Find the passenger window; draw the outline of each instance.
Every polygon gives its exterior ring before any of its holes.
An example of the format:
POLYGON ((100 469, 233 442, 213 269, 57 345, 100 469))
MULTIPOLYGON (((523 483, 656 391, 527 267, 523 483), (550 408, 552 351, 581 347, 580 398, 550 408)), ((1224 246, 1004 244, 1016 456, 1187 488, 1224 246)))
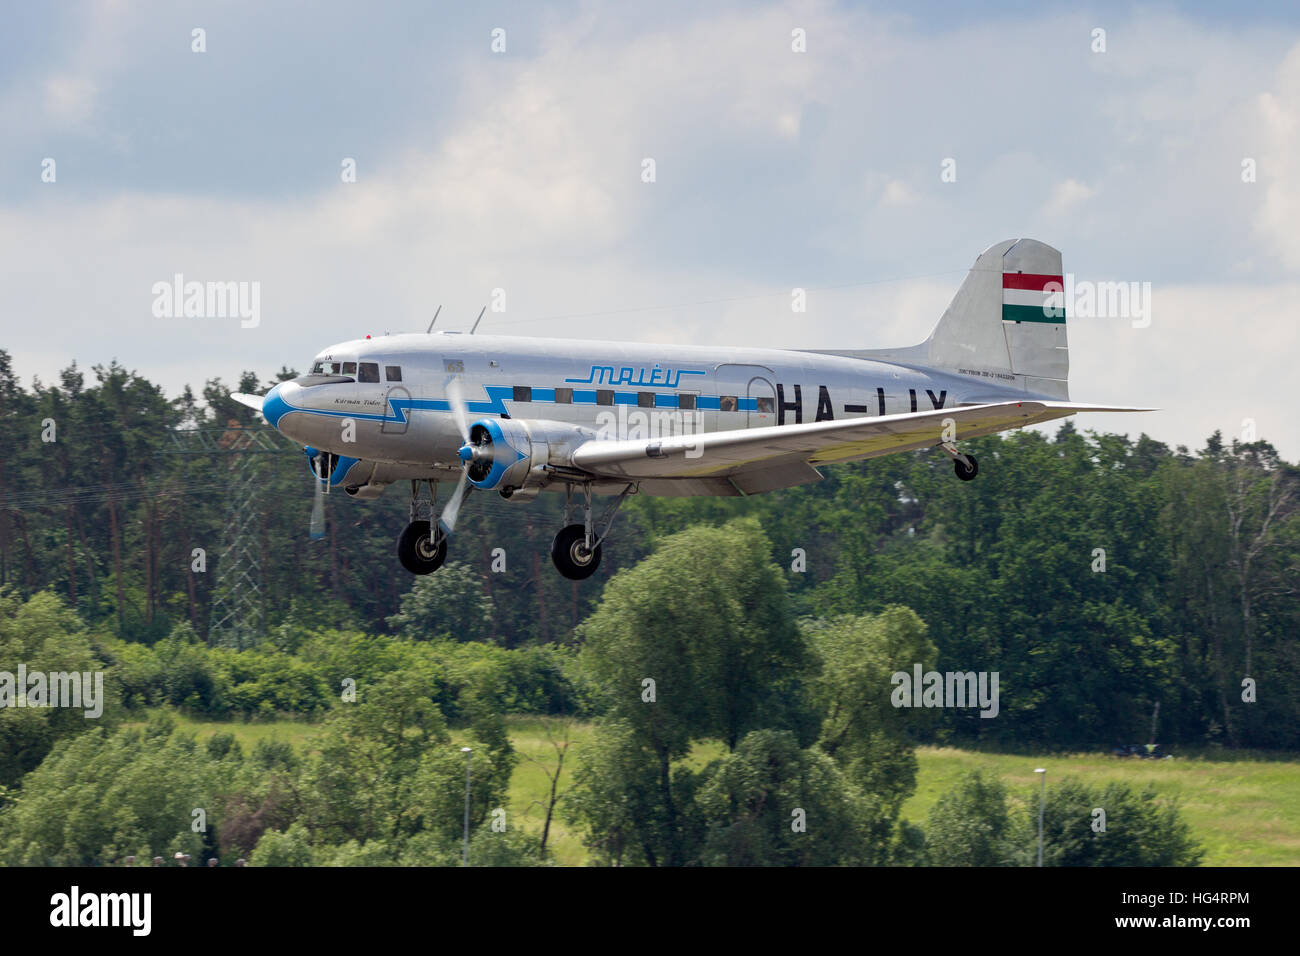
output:
POLYGON ((400 366, 385 366, 385 374, 387 382, 402 382, 402 375, 400 366))
POLYGON ((379 368, 377 363, 359 363, 358 381, 362 383, 379 383, 379 368))
POLYGON ((692 410, 696 408, 696 395, 693 393, 680 393, 678 397, 678 405, 679 409, 688 410, 692 410))
POLYGON ((655 407, 655 393, 651 392, 637 392, 637 403, 639 407, 655 407))
POLYGON ((355 376, 357 363, 355 362, 344 362, 342 368, 342 374, 355 376))
POLYGON ((774 399, 770 396, 759 396, 756 400, 756 410, 760 413, 770 413, 774 411, 774 399))
POLYGON ((606 389, 597 389, 597 405, 614 405, 614 391, 606 389))
POLYGON ((570 387, 557 387, 555 390, 555 396, 554 401, 558 404, 571 404, 573 400, 573 389, 570 387))
POLYGON ((719 410, 725 412, 733 412, 737 410, 738 401, 736 396, 725 396, 720 396, 719 403, 719 410))

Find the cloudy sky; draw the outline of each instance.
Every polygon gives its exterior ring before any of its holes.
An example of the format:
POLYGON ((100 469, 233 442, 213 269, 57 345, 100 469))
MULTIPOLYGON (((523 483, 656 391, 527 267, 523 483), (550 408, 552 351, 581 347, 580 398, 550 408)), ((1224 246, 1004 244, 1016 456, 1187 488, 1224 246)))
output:
POLYGON ((1001 239, 1028 235, 1059 247, 1076 281, 1150 282, 1153 312, 1146 328, 1127 318, 1071 318, 1071 396, 1074 400, 1160 406, 1158 415, 1080 419, 1079 426, 1129 431, 1198 449, 1214 428, 1236 437, 1248 419, 1292 461, 1300 457, 1300 428, 1293 410, 1300 336, 1300 16, 1294 4, 1005 4, 841 3, 288 3, 257 2, 9 4, 0 15, 0 340, 24 380, 116 359, 168 388, 304 365, 324 345, 370 332, 422 330, 441 303, 440 328, 467 328, 496 288, 505 290, 505 312, 488 312, 480 332, 782 347, 871 348, 910 345, 925 338, 978 253, 1001 239), (152 286, 179 273, 192 280, 260 282, 260 324, 244 329, 237 318, 156 318, 152 286), (791 314, 791 288, 808 289, 808 312, 791 314), (643 182, 644 159, 655 160, 655 182, 643 182))

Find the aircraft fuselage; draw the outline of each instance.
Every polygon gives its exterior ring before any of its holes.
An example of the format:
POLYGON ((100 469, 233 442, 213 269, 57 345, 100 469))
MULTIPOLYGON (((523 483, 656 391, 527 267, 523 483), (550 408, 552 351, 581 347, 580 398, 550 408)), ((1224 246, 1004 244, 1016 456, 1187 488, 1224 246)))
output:
MULTIPOLYGON (((439 333, 394 335, 339 343, 318 353, 309 374, 279 385, 267 395, 262 408, 268 421, 297 442, 341 456, 349 466, 354 461, 385 463, 384 479, 439 477, 439 469, 460 469, 457 452, 463 441, 447 398, 448 381, 458 377, 470 416, 546 420, 590 428, 612 438, 708 432, 906 413, 961 406, 977 395, 983 402, 1000 393, 1011 399, 1027 397, 1026 391, 974 374, 967 376, 854 357, 796 350, 688 346, 439 333)), ((331 482, 357 482, 359 471, 339 468, 331 482)))

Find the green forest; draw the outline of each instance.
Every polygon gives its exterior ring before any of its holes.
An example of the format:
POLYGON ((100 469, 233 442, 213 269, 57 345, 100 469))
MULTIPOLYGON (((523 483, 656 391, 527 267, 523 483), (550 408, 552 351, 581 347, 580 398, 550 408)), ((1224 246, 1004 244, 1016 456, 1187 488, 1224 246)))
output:
MULTIPOLYGON (((1300 749, 1300 473, 1263 440, 1243 445, 1212 434, 1198 451, 1106 434, 1020 432, 966 443, 981 463, 977 481, 957 482, 945 455, 914 453, 825 468, 820 484, 741 499, 631 499, 617 518, 598 573, 584 583, 562 579, 549 564, 549 541, 563 521, 560 495, 517 504, 483 492, 469 498, 443 570, 416 580, 400 568, 393 548, 408 514, 409 490, 394 485, 376 502, 325 495, 325 536, 308 536, 315 487, 304 456, 270 432, 267 452, 235 452, 242 430, 261 426, 227 391, 259 392, 296 372, 209 381, 176 397, 115 362, 24 387, 7 353, 0 357, 0 670, 104 671, 105 713, 0 707, 0 864, 112 864, 180 854, 260 865, 460 863, 466 760, 459 747, 472 746, 471 861, 520 865, 553 862, 547 838, 553 821, 579 835, 588 862, 628 865, 868 864, 1032 865, 1038 802, 977 770, 965 775, 915 822, 902 812, 917 786, 917 747, 946 746, 993 752, 1099 752, 1156 741, 1166 751, 1283 755, 1300 749), (892 674, 923 670, 998 673, 1000 705, 991 720, 972 707, 891 706, 892 674), (500 825, 512 779, 526 763, 511 728, 524 715, 553 729, 540 830, 500 825), (237 527, 259 587, 255 629, 239 633, 213 625, 223 601, 219 570, 237 527), (310 742, 192 734, 188 722, 286 722, 312 726, 310 742), (563 734, 579 726, 586 736, 571 754, 563 734)), ((1061 779, 1046 790, 1046 865, 1195 865, 1204 855, 1175 802, 1149 788, 1061 779), (1106 807, 1107 829, 1090 827, 1094 807, 1106 807)))

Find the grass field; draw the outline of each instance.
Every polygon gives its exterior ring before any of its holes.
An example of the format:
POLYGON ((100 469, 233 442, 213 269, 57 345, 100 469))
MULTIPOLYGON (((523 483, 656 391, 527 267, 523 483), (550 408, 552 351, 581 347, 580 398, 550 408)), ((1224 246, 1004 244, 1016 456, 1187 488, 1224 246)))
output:
MULTIPOLYGON (((1049 785, 1068 776, 1099 784, 1117 780, 1138 789, 1150 783, 1161 795, 1177 797, 1195 838, 1206 850, 1205 866, 1300 865, 1300 758, 1199 756, 1152 761, 1116 758, 1095 753, 1040 757, 984 753, 945 747, 924 747, 918 749, 919 769, 917 791, 903 808, 904 817, 922 825, 931 806, 968 770, 978 769, 1001 778, 1014 793, 1027 794, 1037 785, 1034 767, 1046 767, 1049 785)), ((541 834, 549 785, 548 771, 555 767, 560 724, 544 717, 511 717, 508 730, 521 758, 512 777, 506 810, 511 824, 541 834)), ((203 739, 217 732, 232 732, 247 750, 260 739, 280 739, 309 750, 316 726, 298 721, 254 722, 201 722, 177 715, 178 724, 203 739)), ((566 823, 561 811, 552 822, 549 845, 558 864, 582 865, 588 857, 579 837, 566 823)), ((575 723, 570 726, 571 745, 565 759, 560 789, 567 787, 576 758, 593 733, 591 725, 575 723)), ((720 753, 720 745, 698 747, 691 760, 700 765, 720 753)))
POLYGON ((1038 784, 1033 769, 1044 766, 1048 772, 1048 786, 1068 776, 1099 784, 1120 780, 1137 790, 1149 784, 1162 796, 1177 797, 1193 835, 1206 851, 1204 866, 1300 865, 1300 759, 1196 757, 1161 760, 1116 759, 1108 755, 1090 754, 1060 755, 1040 758, 930 747, 918 749, 919 769, 917 791, 904 807, 904 817, 921 824, 941 793, 953 786, 962 773, 976 768, 999 777, 1012 791, 1029 792, 1038 784))

